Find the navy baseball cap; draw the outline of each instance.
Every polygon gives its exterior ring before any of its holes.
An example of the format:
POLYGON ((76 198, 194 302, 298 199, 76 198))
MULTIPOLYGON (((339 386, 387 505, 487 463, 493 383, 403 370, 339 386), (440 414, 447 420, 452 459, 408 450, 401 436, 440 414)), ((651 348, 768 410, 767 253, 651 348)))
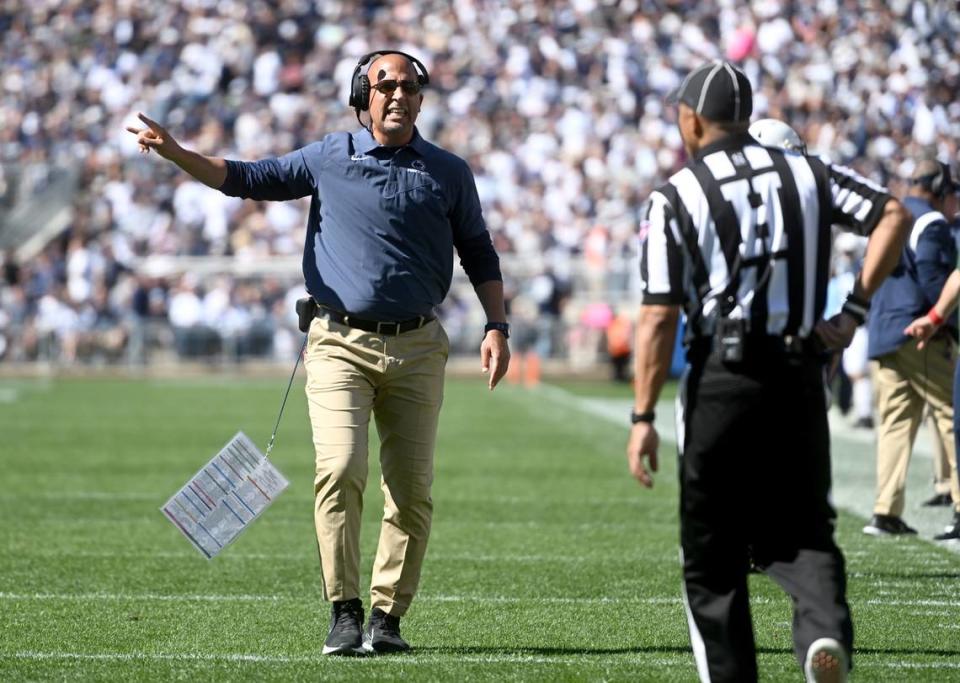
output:
POLYGON ((748 122, 752 113, 752 87, 745 74, 727 61, 716 61, 702 66, 689 73, 680 85, 667 96, 670 103, 684 103, 706 119, 720 123, 748 122))

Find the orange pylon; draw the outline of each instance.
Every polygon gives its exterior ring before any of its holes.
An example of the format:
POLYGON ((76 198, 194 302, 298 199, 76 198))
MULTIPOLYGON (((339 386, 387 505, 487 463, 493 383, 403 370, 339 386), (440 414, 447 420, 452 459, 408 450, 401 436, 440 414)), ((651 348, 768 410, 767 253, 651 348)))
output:
POLYGON ((525 354, 523 366, 523 380, 526 387, 531 388, 539 385, 541 377, 541 362, 539 356, 536 352, 530 351, 525 354))
POLYGON ((505 378, 509 384, 519 384, 521 381, 521 374, 522 354, 517 354, 511 358, 511 362, 509 364, 505 378))

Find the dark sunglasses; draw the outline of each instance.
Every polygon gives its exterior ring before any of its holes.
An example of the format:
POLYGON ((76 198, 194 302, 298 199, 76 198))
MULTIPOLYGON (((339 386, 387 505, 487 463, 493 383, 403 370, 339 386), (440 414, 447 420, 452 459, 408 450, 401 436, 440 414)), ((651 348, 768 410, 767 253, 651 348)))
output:
POLYGON ((370 86, 386 95, 392 94, 399 86, 405 95, 417 95, 422 89, 421 83, 417 81, 405 80, 385 79, 370 86))

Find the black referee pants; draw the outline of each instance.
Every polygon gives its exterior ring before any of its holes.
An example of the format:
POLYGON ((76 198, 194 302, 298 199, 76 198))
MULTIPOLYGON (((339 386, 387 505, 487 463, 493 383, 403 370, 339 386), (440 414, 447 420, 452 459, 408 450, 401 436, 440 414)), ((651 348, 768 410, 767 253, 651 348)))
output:
POLYGON ((834 637, 851 652, 854 631, 847 602, 844 559, 833 538, 835 514, 828 500, 831 479, 828 430, 821 364, 817 359, 774 351, 748 351, 749 362, 725 365, 695 352, 679 397, 683 434, 680 459, 681 497, 681 543, 686 607, 692 643, 701 680, 749 682, 757 679, 754 637, 750 613, 747 578, 752 563, 777 582, 792 598, 794 651, 802 666, 809 644, 821 637, 834 637))

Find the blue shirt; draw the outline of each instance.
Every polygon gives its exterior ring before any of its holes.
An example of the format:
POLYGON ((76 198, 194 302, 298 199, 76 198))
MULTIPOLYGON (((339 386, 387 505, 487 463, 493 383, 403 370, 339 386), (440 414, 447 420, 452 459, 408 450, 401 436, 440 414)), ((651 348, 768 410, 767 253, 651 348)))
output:
MULTIPOLYGON (((957 264, 957 247, 945 217, 920 198, 908 197, 903 200, 904 206, 913 214, 915 221, 908 241, 893 272, 881 285, 872 298, 868 324, 868 356, 874 359, 894 351, 911 339, 902 332, 914 319, 925 314, 937 300, 945 283, 957 264)), ((947 319, 946 326, 950 334, 956 338, 957 317, 954 313, 947 319)))
POLYGON ((473 175, 464 160, 424 140, 415 129, 411 143, 400 147, 382 147, 365 128, 354 133, 337 132, 284 156, 252 162, 227 161, 227 177, 219 190, 228 195, 259 200, 285 200, 311 196, 303 263, 307 290, 319 303, 344 312, 379 321, 398 321, 432 314, 448 293, 452 279, 454 247, 473 286, 501 278, 499 261, 484 222, 473 175))

